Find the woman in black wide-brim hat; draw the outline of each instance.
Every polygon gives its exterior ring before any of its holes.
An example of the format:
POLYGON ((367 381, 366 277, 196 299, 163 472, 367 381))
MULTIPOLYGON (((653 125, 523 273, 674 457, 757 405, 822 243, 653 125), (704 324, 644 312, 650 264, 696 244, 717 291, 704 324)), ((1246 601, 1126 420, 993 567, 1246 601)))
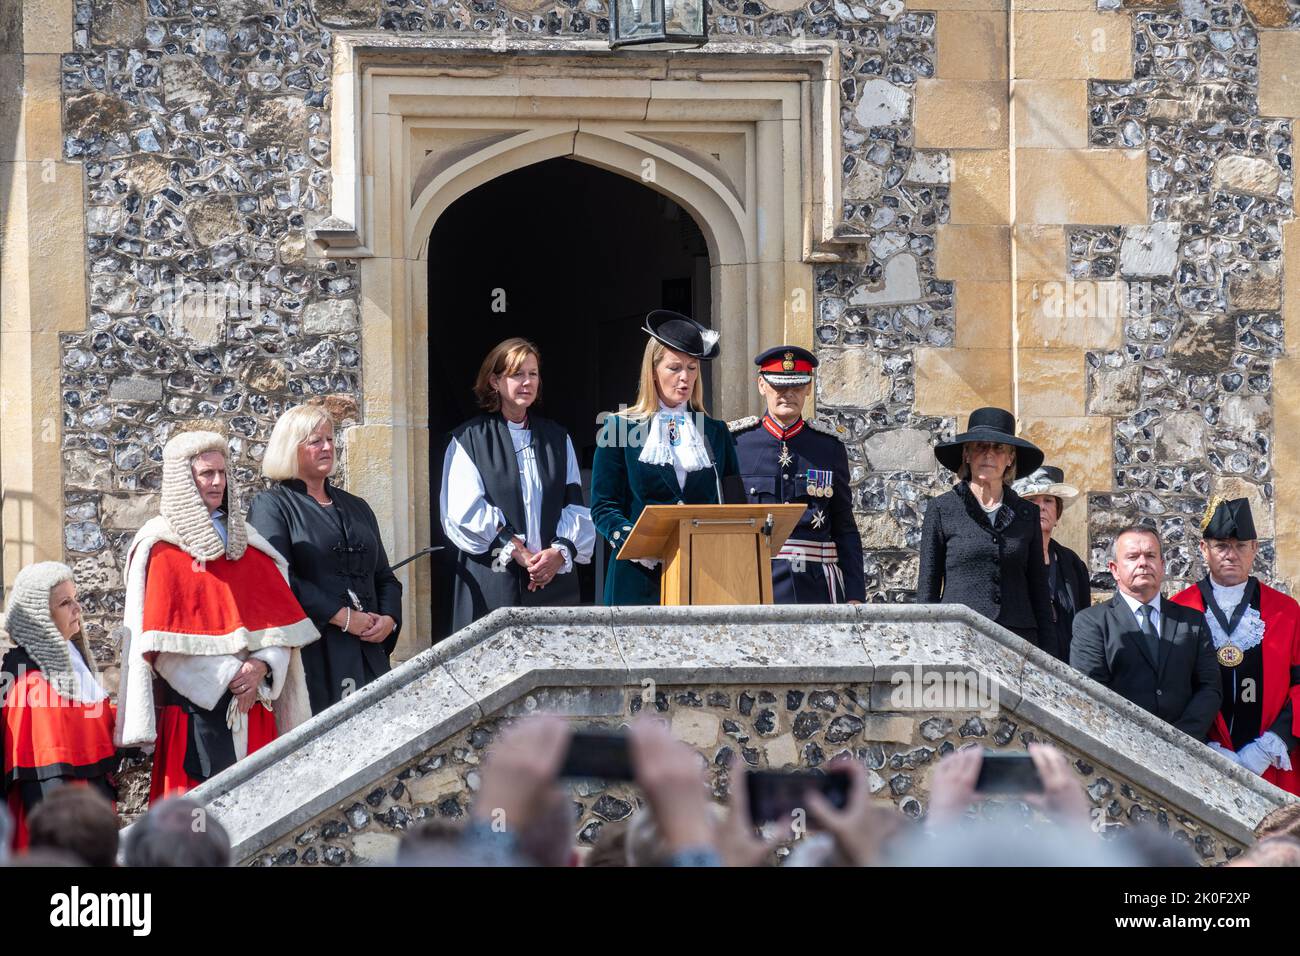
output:
POLYGON ((1043 462, 1043 453, 1031 443, 1015 435, 1015 419, 1009 412, 996 408, 980 408, 971 413, 967 432, 934 447, 937 460, 961 479, 949 491, 930 500, 924 517, 917 591, 917 603, 963 604, 1037 646, 1055 632, 1038 509, 1008 487, 1013 480, 1033 473, 1043 462))
POLYGON ((743 501, 735 442, 725 422, 709 417, 704 411, 701 379, 702 363, 719 355, 718 333, 679 313, 658 309, 648 315, 644 329, 649 336, 643 356, 637 400, 632 407, 605 417, 594 458, 591 491, 591 517, 596 529, 613 550, 607 569, 603 598, 606 605, 654 605, 660 603, 660 569, 658 561, 649 559, 617 560, 617 555, 645 506, 663 504, 713 504, 743 501))

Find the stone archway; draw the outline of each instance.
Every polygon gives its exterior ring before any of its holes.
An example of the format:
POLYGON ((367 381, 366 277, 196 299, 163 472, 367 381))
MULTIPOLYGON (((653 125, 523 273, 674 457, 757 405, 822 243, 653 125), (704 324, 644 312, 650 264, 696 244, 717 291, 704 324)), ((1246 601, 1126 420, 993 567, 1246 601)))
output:
MULTIPOLYGON (((427 40, 343 33, 335 36, 332 213, 313 230, 317 255, 360 260, 364 423, 347 431, 348 483, 374 505, 391 555, 407 555, 430 541, 427 337, 429 329, 426 258, 433 223, 454 200, 495 177, 540 161, 567 156, 640 181, 672 198, 700 223, 709 249, 711 321, 727 345, 715 374, 711 409, 728 418, 756 410, 749 358, 764 344, 783 341, 812 346, 813 261, 837 261, 854 238, 834 235, 833 220, 839 202, 838 63, 834 45, 724 44, 687 55, 616 55, 596 44, 587 52, 530 41, 500 41, 486 47, 456 39, 427 40)), ((399 658, 419 651, 429 632, 429 566, 419 562, 405 571, 407 621, 399 658)))

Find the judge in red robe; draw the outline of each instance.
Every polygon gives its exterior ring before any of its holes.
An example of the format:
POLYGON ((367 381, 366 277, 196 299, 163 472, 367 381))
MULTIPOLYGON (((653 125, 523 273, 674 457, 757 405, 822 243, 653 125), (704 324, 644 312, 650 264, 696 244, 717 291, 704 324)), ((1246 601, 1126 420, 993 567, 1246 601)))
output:
POLYGON ((3 626, 16 646, 6 652, 0 665, 0 735, 3 751, 3 775, 0 786, 15 824, 12 845, 16 850, 28 846, 27 820, 33 808, 52 790, 67 783, 93 786, 112 802, 116 797, 113 775, 118 766, 118 753, 112 738, 115 715, 81 631, 81 611, 71 569, 57 562, 41 562, 24 568, 13 581, 3 626))
POLYGON ((1223 687, 1223 704, 1210 733, 1210 745, 1251 771, 1284 790, 1300 796, 1300 658, 1300 603, 1265 584, 1250 574, 1259 545, 1248 500, 1213 499, 1202 522, 1201 552, 1210 573, 1201 581, 1176 595, 1173 602, 1204 612, 1218 656, 1223 687))
POLYGON ((116 737, 119 745, 155 749, 150 801, 187 792, 311 716, 299 649, 320 636, 289 589, 286 561, 244 519, 236 487, 226 468, 227 440, 213 432, 188 432, 170 440, 164 449, 161 513, 139 530, 127 553, 123 663, 116 737))

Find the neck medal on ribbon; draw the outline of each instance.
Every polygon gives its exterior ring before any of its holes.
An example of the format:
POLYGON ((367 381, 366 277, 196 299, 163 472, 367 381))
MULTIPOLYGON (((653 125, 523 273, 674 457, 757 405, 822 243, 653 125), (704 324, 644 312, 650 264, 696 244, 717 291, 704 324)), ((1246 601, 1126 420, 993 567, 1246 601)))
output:
POLYGON ((1244 661, 1244 652, 1258 645, 1263 640, 1264 622, 1259 613, 1252 606, 1256 582, 1251 579, 1231 617, 1226 616, 1215 600, 1212 587, 1204 580, 1198 584, 1207 612, 1207 619, 1218 662, 1223 666, 1230 669, 1239 666, 1244 661))
POLYGON ((815 497, 831 497, 833 493, 833 472, 828 470, 820 470, 808 469, 807 474, 807 486, 806 490, 809 495, 815 497))

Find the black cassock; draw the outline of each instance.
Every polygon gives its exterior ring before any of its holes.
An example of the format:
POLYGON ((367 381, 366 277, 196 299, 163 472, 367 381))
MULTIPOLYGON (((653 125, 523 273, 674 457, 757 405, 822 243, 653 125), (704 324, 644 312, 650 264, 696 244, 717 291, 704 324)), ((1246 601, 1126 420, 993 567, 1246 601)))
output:
POLYGON ((321 505, 307 493, 305 482, 291 478, 256 496, 247 519, 289 563, 290 585, 301 606, 321 633, 321 639, 302 648, 302 659, 313 715, 387 672, 400 629, 402 586, 390 568, 376 519, 370 506, 362 499, 326 482, 326 491, 334 505, 321 505), (391 616, 398 625, 383 643, 367 643, 328 622, 342 607, 354 607, 353 591, 363 611, 391 616))

